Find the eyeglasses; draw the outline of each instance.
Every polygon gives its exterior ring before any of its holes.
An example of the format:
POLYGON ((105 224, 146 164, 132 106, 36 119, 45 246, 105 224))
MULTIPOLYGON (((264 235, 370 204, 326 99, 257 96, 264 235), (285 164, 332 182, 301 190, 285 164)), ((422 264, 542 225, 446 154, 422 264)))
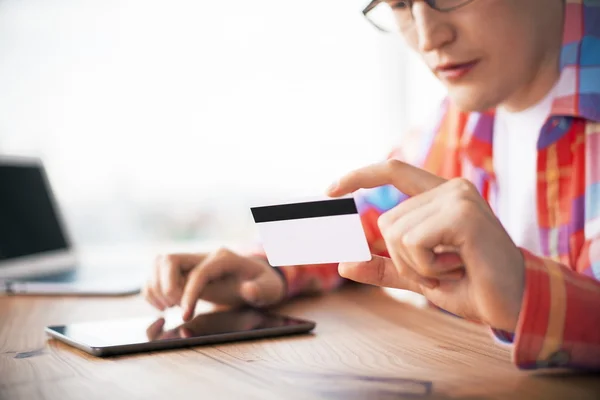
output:
MULTIPOLYGON (((398 29, 403 30, 411 26, 414 20, 412 10, 414 0, 373 0, 363 11, 364 16, 379 30, 385 32, 392 32, 398 29)), ((449 12, 466 5, 475 0, 424 0, 427 5, 433 9, 442 12, 449 12)))

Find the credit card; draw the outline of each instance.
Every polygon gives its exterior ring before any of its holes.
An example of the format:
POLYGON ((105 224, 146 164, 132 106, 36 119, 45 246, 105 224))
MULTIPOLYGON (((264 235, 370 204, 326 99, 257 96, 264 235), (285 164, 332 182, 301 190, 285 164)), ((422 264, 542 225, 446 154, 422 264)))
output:
POLYGON ((354 197, 344 197, 342 198, 322 198, 313 200, 293 201, 288 203, 251 207, 251 211, 258 228, 260 238, 269 263, 273 266, 319 264, 367 261, 371 259, 371 255, 354 197))

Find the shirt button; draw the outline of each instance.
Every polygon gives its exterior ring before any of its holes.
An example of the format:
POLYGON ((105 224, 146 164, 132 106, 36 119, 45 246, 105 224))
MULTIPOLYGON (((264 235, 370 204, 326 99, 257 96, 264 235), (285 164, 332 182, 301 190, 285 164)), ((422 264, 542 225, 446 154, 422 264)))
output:
POLYGON ((570 356, 568 352, 563 350, 561 350, 554 353, 549 357, 548 362, 548 366, 553 367, 559 367, 564 366, 568 364, 570 360, 570 356))

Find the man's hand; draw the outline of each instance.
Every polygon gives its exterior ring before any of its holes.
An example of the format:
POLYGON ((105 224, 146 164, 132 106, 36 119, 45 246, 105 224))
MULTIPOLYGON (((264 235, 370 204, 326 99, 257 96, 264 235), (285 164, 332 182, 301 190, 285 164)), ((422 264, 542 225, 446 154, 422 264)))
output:
POLYGON ((173 254, 157 257, 154 268, 153 274, 143 289, 143 293, 147 301, 160 310, 180 304, 183 309, 183 320, 189 320, 192 316, 198 299, 205 300, 216 304, 234 306, 246 304, 257 307, 263 307, 275 304, 282 300, 285 294, 285 285, 281 276, 265 261, 256 258, 244 257, 226 249, 221 249, 212 253, 192 254, 173 254))
POLYGON ((463 179, 446 180, 405 163, 394 160, 353 171, 327 190, 330 196, 341 196, 363 188, 370 188, 390 184, 411 197, 380 217, 379 226, 392 259, 375 257, 367 263, 341 263, 338 270, 342 276, 360 282, 415 291, 422 294, 439 307, 462 317, 478 320, 494 328, 514 332, 518 320, 524 288, 524 261, 521 252, 512 241, 486 202, 471 183, 463 179), (465 275, 459 280, 449 280, 437 279, 449 270, 456 267, 458 256, 465 268, 465 275))

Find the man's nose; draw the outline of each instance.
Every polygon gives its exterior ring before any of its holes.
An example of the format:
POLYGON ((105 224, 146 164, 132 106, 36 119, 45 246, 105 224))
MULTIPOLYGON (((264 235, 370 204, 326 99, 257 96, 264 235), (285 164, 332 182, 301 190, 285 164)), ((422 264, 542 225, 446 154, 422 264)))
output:
POLYGON ((415 27, 414 33, 416 36, 418 52, 426 53, 440 49, 454 40, 455 35, 455 31, 444 13, 433 9, 427 5, 424 1, 416 1, 413 6, 413 15, 415 27))

